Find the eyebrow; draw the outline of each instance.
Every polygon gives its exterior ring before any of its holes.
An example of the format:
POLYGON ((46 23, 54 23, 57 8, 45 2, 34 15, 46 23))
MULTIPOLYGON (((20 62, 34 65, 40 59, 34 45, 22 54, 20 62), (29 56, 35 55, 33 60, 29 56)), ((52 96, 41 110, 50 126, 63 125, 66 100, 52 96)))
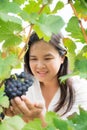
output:
POLYGON ((29 56, 31 57, 35 57, 37 56, 31 55, 29 56))
MULTIPOLYGON (((45 55, 43 56, 45 57, 54 56, 50 53, 49 53, 45 55)), ((30 55, 30 57, 37 57, 34 55, 30 55)))
POLYGON ((54 56, 50 53, 49 53, 44 56, 45 57, 54 56))

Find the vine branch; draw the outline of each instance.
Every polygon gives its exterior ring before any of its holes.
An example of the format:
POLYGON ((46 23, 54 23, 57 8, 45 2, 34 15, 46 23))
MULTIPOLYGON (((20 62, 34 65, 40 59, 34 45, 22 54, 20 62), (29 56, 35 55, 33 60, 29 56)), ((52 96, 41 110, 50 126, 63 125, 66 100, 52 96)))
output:
POLYGON ((21 57, 24 51, 26 51, 27 45, 30 38, 30 36, 32 29, 34 25, 31 25, 29 31, 27 38, 25 42, 25 44, 20 53, 18 56, 18 59, 21 59, 21 57))
POLYGON ((87 44, 87 35, 85 30, 82 24, 82 22, 78 17, 78 15, 75 8, 74 7, 71 1, 72 0, 68 0, 69 3, 73 11, 79 22, 83 35, 86 42, 87 44))

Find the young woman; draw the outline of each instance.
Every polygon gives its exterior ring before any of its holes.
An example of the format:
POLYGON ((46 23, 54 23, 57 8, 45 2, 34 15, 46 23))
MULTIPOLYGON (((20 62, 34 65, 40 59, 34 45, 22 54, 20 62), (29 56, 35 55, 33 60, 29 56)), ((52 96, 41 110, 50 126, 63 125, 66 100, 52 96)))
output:
POLYGON ((23 115, 23 119, 27 122, 34 119, 35 118, 40 118, 42 121, 42 125, 46 125, 44 118, 46 111, 53 111, 57 113, 62 117, 60 118, 65 118, 74 112, 78 112, 78 105, 80 105, 86 109, 87 107, 87 92, 86 94, 87 89, 85 90, 86 87, 80 88, 82 82, 86 86, 87 82, 84 80, 79 80, 81 79, 74 77, 76 78, 67 79, 64 84, 61 82, 60 77, 65 75, 68 74, 68 59, 66 55, 68 50, 64 47, 62 39, 64 39, 63 38, 61 34, 52 34, 52 36, 49 42, 44 41, 44 39, 39 39, 38 35, 34 32, 31 36, 28 45, 28 49, 24 57, 25 67, 25 71, 28 73, 32 74, 34 77, 34 82, 32 86, 29 89, 26 95, 27 96, 21 96, 21 98, 17 97, 12 100, 11 101, 12 106, 10 106, 9 110, 6 112, 8 116, 9 115, 21 114, 23 115), (79 82, 79 84, 76 83, 79 82))

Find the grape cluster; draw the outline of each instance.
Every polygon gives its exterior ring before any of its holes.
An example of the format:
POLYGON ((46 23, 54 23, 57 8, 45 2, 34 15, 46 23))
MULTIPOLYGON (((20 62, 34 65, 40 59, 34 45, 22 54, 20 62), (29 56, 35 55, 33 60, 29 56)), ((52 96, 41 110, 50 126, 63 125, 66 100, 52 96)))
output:
POLYGON ((33 77, 29 74, 24 73, 26 72, 20 72, 22 73, 18 75, 18 74, 11 75, 10 78, 6 79, 4 85, 5 83, 5 90, 4 91, 6 96, 8 96, 9 100, 15 98, 13 97, 19 96, 19 97, 26 94, 26 92, 31 85, 32 87, 33 81, 33 77))

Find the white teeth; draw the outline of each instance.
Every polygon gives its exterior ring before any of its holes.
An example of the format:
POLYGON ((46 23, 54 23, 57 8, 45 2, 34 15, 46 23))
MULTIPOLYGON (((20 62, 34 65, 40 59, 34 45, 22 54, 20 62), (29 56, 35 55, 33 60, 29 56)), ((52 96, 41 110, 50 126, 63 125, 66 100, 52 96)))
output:
POLYGON ((39 74, 46 74, 48 72, 36 72, 39 74))
POLYGON ((45 74, 47 72, 37 72, 40 74, 45 74))

